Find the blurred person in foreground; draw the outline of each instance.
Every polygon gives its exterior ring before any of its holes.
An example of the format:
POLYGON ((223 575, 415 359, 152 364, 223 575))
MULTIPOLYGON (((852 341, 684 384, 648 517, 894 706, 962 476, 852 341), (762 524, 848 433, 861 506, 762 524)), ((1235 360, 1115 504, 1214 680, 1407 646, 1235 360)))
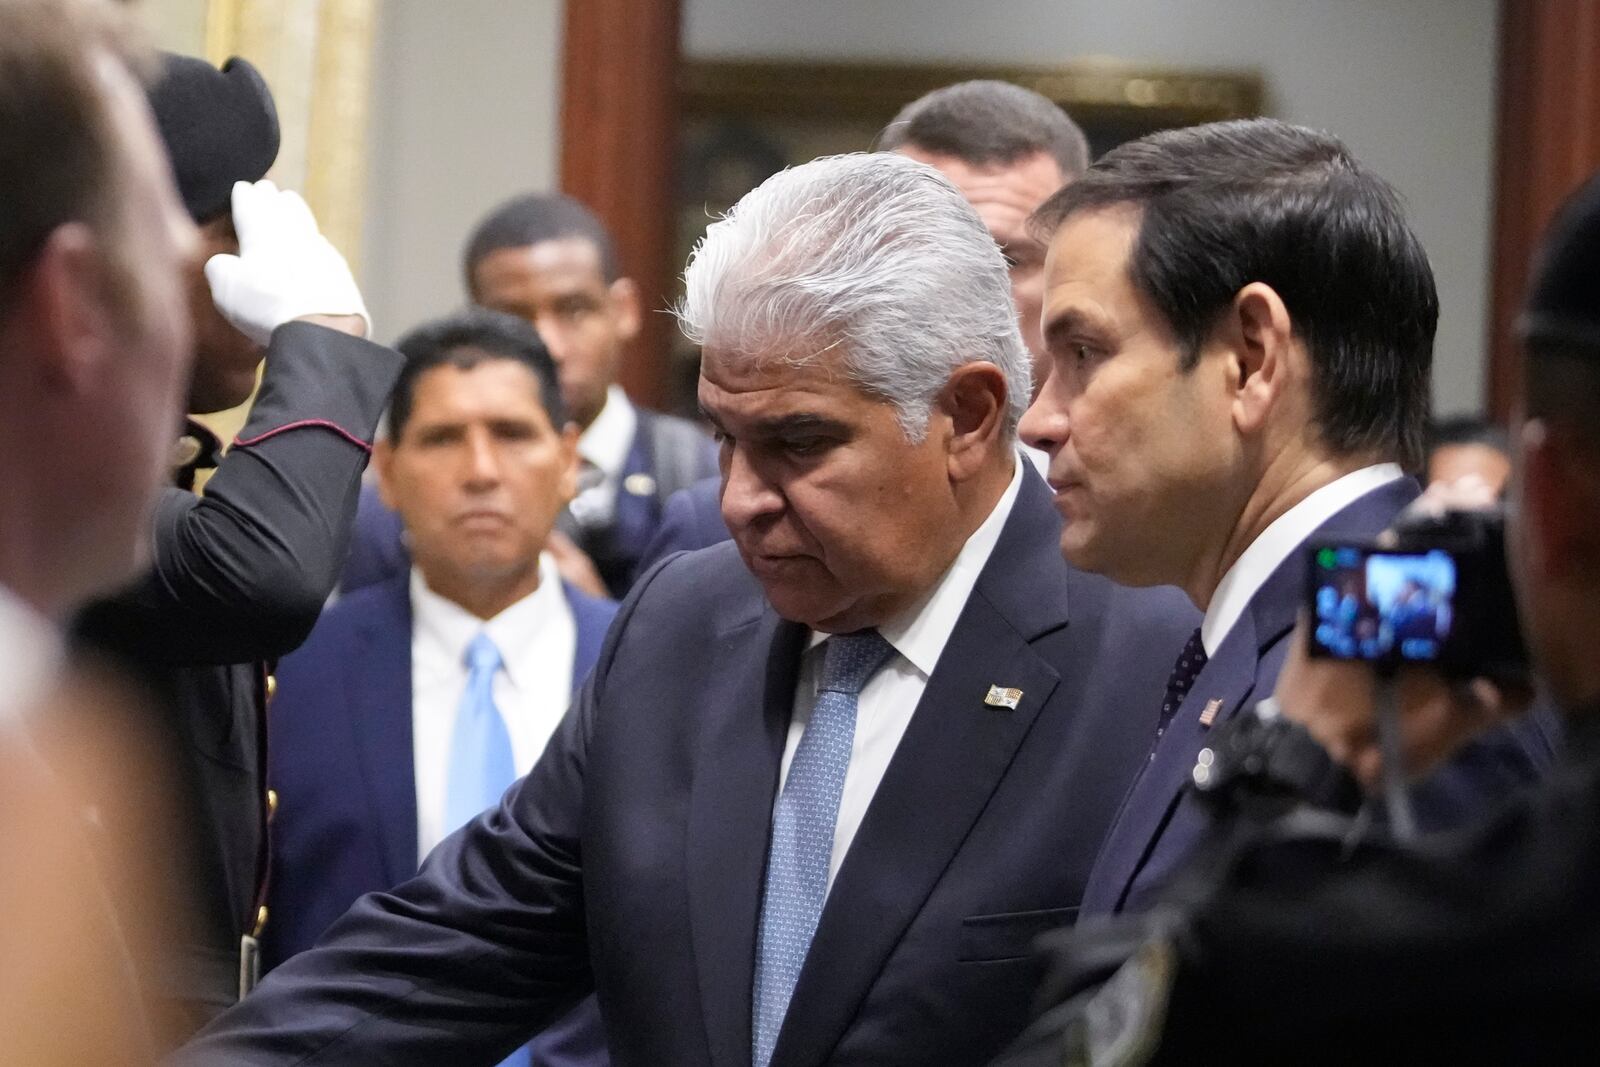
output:
POLYGON ((1448 485, 1470 478, 1481 483, 1496 498, 1504 496, 1511 472, 1511 448, 1509 439, 1504 429, 1479 416, 1460 415, 1436 420, 1430 428, 1425 478, 1429 486, 1440 484, 1448 485))
MULTIPOLYGON (((192 419, 173 447, 182 420, 174 420, 165 451, 172 480, 145 531, 154 548, 154 564, 130 587, 87 608, 75 628, 84 645, 138 677, 156 709, 156 742, 171 759, 182 822, 171 851, 171 878, 180 891, 188 926, 145 965, 190 1032, 248 990, 258 970, 258 938, 266 921, 267 825, 274 803, 264 784, 271 663, 305 639, 336 579, 374 429, 401 362, 396 353, 369 342, 364 302, 342 257, 322 235, 303 200, 260 179, 277 153, 278 131, 272 100, 259 75, 244 60, 230 60, 221 71, 198 59, 166 54, 148 95, 186 207, 202 234, 202 247, 187 276, 193 335, 193 372, 185 383, 189 411, 210 412, 245 402, 266 360, 249 419, 224 457, 215 438, 192 419), (215 466, 203 496, 192 493, 196 469, 215 466)), ((102 807, 114 827, 125 807, 108 797, 102 807)))
MULTIPOLYGON (((269 969, 309 947, 361 896, 406 882, 441 839, 494 803, 537 759, 595 661, 617 605, 588 596, 563 582, 544 547, 557 516, 576 490, 576 427, 567 419, 553 363, 532 327, 514 316, 473 308, 418 326, 396 344, 406 359, 373 460, 382 493, 404 522, 413 562, 407 573, 349 594, 325 612, 305 644, 279 662, 268 782, 282 798, 272 833, 273 875, 263 953, 269 969)), ((604 1064, 606 1042, 591 998, 529 1046, 532 1064, 604 1064)))
MULTIPOLYGON (((880 132, 876 146, 933 166, 955 185, 983 221, 1006 260, 1019 327, 1033 364, 1032 384, 1035 391, 1044 380, 1048 364, 1039 329, 1043 281, 1044 244, 1028 230, 1027 219, 1050 195, 1084 171, 1090 161, 1087 141, 1080 127, 1054 102, 1021 86, 994 80, 974 80, 941 87, 908 104, 880 132)), ((729 538, 719 511, 720 479, 711 476, 667 500, 656 535, 639 560, 639 574, 673 551, 697 549, 729 538)), ((1048 456, 1023 444, 1022 450, 1044 473, 1048 456)))
POLYGON ((150 557, 148 518, 162 480, 189 370, 190 337, 182 276, 197 248, 194 227, 181 208, 141 84, 151 65, 119 10, 99 3, 64 0, 0 0, 0 351, 0 481, 7 499, 0 517, 0 1059, 33 1065, 152 1062, 155 1050, 129 954, 161 908, 158 888, 135 875, 151 835, 111 835, 93 821, 90 800, 108 781, 124 796, 142 798, 150 780, 136 737, 81 728, 121 695, 63 671, 62 626, 82 601, 130 578, 150 557), (144 910, 127 926, 113 918, 110 901, 135 893, 144 910))
POLYGON ((595 990, 615 1064, 981 1063, 1019 1032, 1038 971, 1025 948, 1044 927, 1070 921, 1104 826, 1145 751, 1163 666, 1194 618, 1175 590, 1128 590, 1062 565, 1046 486, 1015 449, 1014 428, 1028 397, 1028 357, 1017 330, 1004 261, 970 204, 934 169, 887 152, 823 158, 771 177, 710 228, 687 270, 684 329, 704 350, 698 397, 718 433, 732 543, 670 558, 637 583, 610 630, 595 670, 534 769, 495 807, 438 845, 412 882, 360 900, 313 949, 290 960, 186 1050, 181 1063, 438 1062, 503 1055, 595 990))
MULTIPOLYGON (((1056 956, 1063 979, 1083 960, 1110 949, 1132 958, 1105 986, 1048 1011, 1005 1064, 1269 1062, 1580 1062, 1600 1043, 1600 661, 1600 431, 1592 415, 1600 403, 1600 178, 1592 178, 1565 206, 1546 239, 1520 323, 1524 400, 1514 418, 1514 458, 1507 552, 1523 637, 1544 687, 1563 712, 1568 742, 1555 773, 1480 825, 1412 847, 1282 820, 1251 836, 1210 875, 1139 928, 1069 937, 1056 956)), ((1303 624, 1275 695, 1280 715, 1304 728, 1332 758, 1370 787, 1380 767, 1374 673, 1368 664, 1307 659, 1303 624)), ((1512 689, 1485 678, 1454 681, 1427 665, 1409 665, 1397 679, 1405 772, 1425 773, 1478 732, 1528 706, 1512 689)), ((1468 493, 1432 492, 1436 504, 1493 505, 1482 485, 1468 493)), ((1513 618, 1491 620, 1503 642, 1513 640, 1513 618)), ((1051 1005, 1072 990, 1059 984, 1044 999, 1051 1005)))

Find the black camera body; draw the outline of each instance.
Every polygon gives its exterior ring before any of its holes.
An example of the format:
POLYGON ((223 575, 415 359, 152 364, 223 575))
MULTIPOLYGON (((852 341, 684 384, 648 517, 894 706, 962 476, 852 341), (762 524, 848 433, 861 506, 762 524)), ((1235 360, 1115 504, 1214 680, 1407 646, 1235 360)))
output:
POLYGON ((1521 635, 1505 554, 1503 509, 1448 511, 1409 517, 1396 527, 1393 545, 1330 540, 1313 541, 1307 548, 1307 605, 1313 621, 1310 645, 1311 655, 1366 661, 1390 668, 1405 663, 1431 663, 1445 676, 1457 679, 1485 677, 1500 683, 1528 683, 1532 667, 1521 635))

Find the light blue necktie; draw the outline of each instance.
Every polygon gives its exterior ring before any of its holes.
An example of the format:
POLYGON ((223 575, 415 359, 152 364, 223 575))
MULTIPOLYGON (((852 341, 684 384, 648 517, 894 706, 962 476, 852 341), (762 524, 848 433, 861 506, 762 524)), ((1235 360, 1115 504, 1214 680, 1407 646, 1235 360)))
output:
MULTIPOLYGON (((467 647, 465 658, 469 674, 452 733, 444 828, 451 833, 498 802, 517 776, 510 734, 493 698, 493 681, 503 662, 500 651, 486 633, 480 632, 467 647)), ((498 1067, 528 1067, 532 1060, 529 1050, 524 1046, 513 1053, 498 1067)))
POLYGON ((486 633, 479 633, 467 647, 465 658, 469 674, 452 733, 445 813, 445 831, 451 833, 496 803, 517 776, 509 732, 493 698, 493 681, 503 662, 500 652, 486 633))
POLYGON ((798 744, 774 811, 759 930, 753 997, 753 1065, 768 1066, 824 904, 838 810, 853 746, 859 691, 895 650, 875 629, 829 637, 825 643, 822 675, 812 713, 798 744))

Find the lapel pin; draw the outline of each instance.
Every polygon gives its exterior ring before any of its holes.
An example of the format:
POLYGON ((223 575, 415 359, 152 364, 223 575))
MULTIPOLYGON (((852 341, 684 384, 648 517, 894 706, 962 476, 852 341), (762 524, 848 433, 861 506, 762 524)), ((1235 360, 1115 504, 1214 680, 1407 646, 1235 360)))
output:
POLYGON ((984 699, 984 703, 989 706, 999 708, 1016 709, 1023 695, 1023 691, 1016 688, 1006 688, 996 685, 991 685, 984 699))
POLYGON ((623 481, 623 487, 626 492, 636 496, 650 496, 656 492, 657 484, 652 476, 643 472, 637 472, 627 476, 623 481))
POLYGON ((1223 702, 1221 698, 1214 698, 1207 701, 1199 717, 1199 724, 1205 727, 1211 726, 1222 706, 1223 702))

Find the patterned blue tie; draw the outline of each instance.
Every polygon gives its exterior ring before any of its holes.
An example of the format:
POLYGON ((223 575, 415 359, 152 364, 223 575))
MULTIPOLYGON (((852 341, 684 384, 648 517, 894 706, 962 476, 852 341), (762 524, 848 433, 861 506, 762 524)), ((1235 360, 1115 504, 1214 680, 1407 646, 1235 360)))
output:
MULTIPOLYGON (((517 776, 510 734, 493 698, 493 681, 503 662, 501 653, 486 633, 480 632, 467 647, 465 658, 469 673, 452 734, 446 801, 446 832, 453 832, 496 803, 517 776)), ((532 1053, 524 1046, 503 1061, 498 1067, 529 1067, 532 1053)))
POLYGON ((753 1067, 767 1067, 825 902, 837 813, 853 746, 858 696, 865 683, 895 651, 875 629, 827 638, 817 697, 774 809, 758 939, 753 999, 753 1067))

